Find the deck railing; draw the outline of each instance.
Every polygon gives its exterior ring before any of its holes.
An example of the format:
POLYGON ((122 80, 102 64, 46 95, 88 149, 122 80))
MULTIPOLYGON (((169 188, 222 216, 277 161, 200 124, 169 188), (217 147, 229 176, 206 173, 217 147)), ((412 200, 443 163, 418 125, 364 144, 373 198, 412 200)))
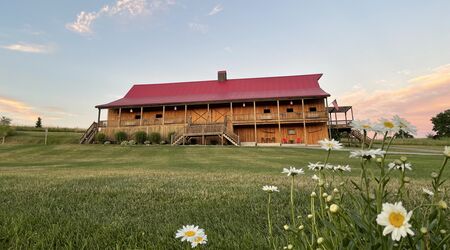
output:
MULTIPOLYGON (((163 118, 143 119, 141 123, 141 119, 129 120, 120 120, 120 127, 143 126, 155 125, 170 124, 184 124, 185 122, 184 117, 180 118, 166 118, 163 123, 163 118)), ((304 114, 301 112, 294 112, 280 113, 280 121, 292 121, 297 120, 302 121, 304 117, 306 121, 311 120, 318 120, 328 119, 327 113, 324 111, 317 111, 313 112, 305 112, 304 114)), ((256 113, 256 122, 262 122, 266 121, 270 122, 274 122, 278 120, 278 115, 275 113, 256 113)), ((243 123, 255 121, 254 114, 234 114, 232 121, 234 123, 238 123, 243 122, 243 123)), ((119 120, 108 120, 106 121, 100 121, 99 127, 119 127, 119 120)), ((191 119, 192 118, 188 117, 187 124, 189 124, 191 119)), ((213 126, 217 124, 206 124, 213 126)))
POLYGON ((194 125, 190 125, 187 129, 186 133, 189 134, 199 134, 218 133, 224 133, 226 130, 226 126, 222 123, 218 124, 214 124, 194 125))

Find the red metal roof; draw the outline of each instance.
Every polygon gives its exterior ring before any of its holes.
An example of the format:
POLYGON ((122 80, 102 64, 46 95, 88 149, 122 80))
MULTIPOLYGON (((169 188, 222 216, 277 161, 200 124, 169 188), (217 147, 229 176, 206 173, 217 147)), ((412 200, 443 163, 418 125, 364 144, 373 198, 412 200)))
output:
POLYGON ((229 79, 224 82, 220 82, 217 80, 187 82, 156 84, 137 84, 132 87, 124 97, 115 101, 105 104, 96 106, 96 108, 128 107, 152 105, 173 104, 198 103, 229 101, 244 101, 279 98, 283 99, 301 97, 328 97, 330 95, 320 88, 318 81, 323 74, 312 74, 310 75, 304 75, 273 77, 234 79, 229 79))

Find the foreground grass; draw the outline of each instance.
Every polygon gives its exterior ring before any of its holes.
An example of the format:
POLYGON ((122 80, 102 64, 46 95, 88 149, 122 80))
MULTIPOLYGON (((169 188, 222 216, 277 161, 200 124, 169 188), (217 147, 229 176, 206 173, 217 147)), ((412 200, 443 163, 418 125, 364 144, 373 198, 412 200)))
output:
MULTIPOLYGON (((282 167, 293 165, 305 168, 307 163, 322 160, 324 155, 323 151, 310 149, 276 148, 190 147, 150 146, 124 147, 109 145, 58 145, 42 146, 4 145, 0 149, 0 248, 52 248, 95 249, 115 248, 178 249, 184 246, 173 237, 176 229, 185 224, 196 224, 206 229, 209 238, 208 249, 263 249, 267 248, 265 211, 266 195, 261 190, 262 184, 275 184, 281 187, 282 192, 275 197, 275 235, 289 219, 283 216, 288 214, 288 180, 280 174, 282 167)), ((419 190, 431 172, 439 167, 442 158, 434 156, 407 156, 416 168, 410 174, 415 177, 410 189, 419 190)), ((306 209, 305 202, 312 187, 310 180, 311 172, 307 172, 307 176, 302 178, 298 188, 298 209, 306 209)), ((358 161, 348 159, 348 152, 334 152, 331 163, 343 163, 350 162, 354 170, 351 175, 357 176, 358 161)), ((285 241, 279 237, 278 241, 285 241)))

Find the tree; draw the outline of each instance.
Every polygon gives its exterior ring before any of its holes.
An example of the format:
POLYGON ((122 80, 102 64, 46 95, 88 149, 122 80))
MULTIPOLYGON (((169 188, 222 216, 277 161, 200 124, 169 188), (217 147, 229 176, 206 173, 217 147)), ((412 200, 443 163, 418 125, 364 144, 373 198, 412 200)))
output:
POLYGON ((38 128, 42 128, 42 120, 39 116, 38 119, 37 119, 35 127, 38 128))
POLYGON ((14 130, 10 127, 11 121, 11 119, 4 116, 2 116, 0 120, 0 136, 2 139, 2 144, 4 144, 5 140, 6 137, 13 134, 14 132, 14 130))
POLYGON ((448 109, 438 114, 434 117, 431 120, 433 124, 433 128, 432 130, 436 132, 436 137, 450 137, 450 109, 448 109))
POLYGON ((409 133, 402 130, 398 131, 400 132, 395 133, 394 137, 395 136, 397 138, 403 138, 401 139, 410 138, 414 138, 414 136, 410 134, 409 133))
POLYGON ((3 116, 2 116, 0 120, 0 125, 9 126, 10 126, 11 122, 11 119, 7 117, 3 116))

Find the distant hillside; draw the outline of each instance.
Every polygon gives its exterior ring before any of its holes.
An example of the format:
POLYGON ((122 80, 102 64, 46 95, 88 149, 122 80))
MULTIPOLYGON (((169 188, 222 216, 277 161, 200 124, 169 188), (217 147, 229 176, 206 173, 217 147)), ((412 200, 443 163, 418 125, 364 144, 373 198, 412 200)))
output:
MULTIPOLYGON (((56 127, 48 127, 48 131, 51 132, 83 132, 83 133, 87 130, 84 128, 74 128, 56 127)), ((45 128, 37 128, 30 126, 11 126, 17 131, 33 131, 44 132, 45 130, 45 128)))

